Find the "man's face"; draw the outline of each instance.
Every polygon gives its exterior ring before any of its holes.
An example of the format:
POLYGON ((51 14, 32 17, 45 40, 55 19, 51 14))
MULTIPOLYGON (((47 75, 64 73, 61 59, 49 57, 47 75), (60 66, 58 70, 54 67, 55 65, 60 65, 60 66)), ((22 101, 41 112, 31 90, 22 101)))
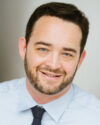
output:
POLYGON ((79 63, 80 53, 80 42, 82 38, 82 35, 81 30, 78 25, 68 21, 68 22, 56 17, 47 16, 43 16, 37 21, 34 27, 28 44, 24 62, 25 62, 25 68, 27 76, 29 80, 33 87, 37 89, 39 91, 45 94, 55 94, 59 92, 68 86, 72 81, 76 71, 79 63))

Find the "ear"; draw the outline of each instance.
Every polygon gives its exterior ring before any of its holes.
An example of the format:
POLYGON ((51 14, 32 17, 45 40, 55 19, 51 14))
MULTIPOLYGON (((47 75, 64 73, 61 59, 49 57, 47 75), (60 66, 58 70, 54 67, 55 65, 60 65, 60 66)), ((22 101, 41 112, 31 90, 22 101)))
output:
POLYGON ((26 41, 24 37, 21 37, 19 40, 19 52, 22 59, 23 60, 24 60, 26 51, 26 41))
POLYGON ((86 55, 86 51, 84 49, 81 55, 79 60, 78 67, 79 68, 83 61, 86 55))

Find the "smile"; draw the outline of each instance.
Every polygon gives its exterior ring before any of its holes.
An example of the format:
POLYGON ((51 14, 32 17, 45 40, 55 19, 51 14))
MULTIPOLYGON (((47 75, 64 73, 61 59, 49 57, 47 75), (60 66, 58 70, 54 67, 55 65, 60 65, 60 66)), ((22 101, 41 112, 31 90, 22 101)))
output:
POLYGON ((53 79, 57 79, 61 77, 62 75, 52 73, 48 72, 41 71, 42 75, 49 78, 53 79))

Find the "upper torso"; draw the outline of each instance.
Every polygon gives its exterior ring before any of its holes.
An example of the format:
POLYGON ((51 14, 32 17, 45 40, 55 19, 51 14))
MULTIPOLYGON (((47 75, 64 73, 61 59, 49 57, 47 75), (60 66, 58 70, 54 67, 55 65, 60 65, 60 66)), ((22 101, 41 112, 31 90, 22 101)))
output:
MULTIPOLYGON (((72 84, 72 86, 68 93, 67 93, 62 97, 56 100, 46 104, 42 105, 45 109, 46 111, 43 116, 42 121, 42 125, 100 125, 100 101, 93 96, 84 91, 76 86, 77 85, 72 84)), ((31 124, 33 120, 32 112, 31 112, 30 108, 38 104, 32 99, 32 98, 28 92, 25 85, 25 80, 23 77, 22 79, 18 79, 14 80, 7 82, 9 81, 0 84, 0 125, 31 125, 31 124)))

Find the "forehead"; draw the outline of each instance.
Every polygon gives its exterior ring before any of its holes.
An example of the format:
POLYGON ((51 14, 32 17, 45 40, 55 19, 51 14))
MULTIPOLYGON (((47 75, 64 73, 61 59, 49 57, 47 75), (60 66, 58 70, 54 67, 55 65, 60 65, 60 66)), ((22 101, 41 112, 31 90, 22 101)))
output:
POLYGON ((66 21, 61 19, 57 17, 46 16, 42 16, 41 18, 36 21, 38 22, 36 22, 32 32, 30 40, 35 41, 33 42, 43 41, 47 42, 51 44, 54 44, 62 46, 63 44, 63 46, 72 45, 70 44, 78 46, 80 45, 80 42, 82 38, 82 34, 81 30, 79 26, 69 21, 66 21))

